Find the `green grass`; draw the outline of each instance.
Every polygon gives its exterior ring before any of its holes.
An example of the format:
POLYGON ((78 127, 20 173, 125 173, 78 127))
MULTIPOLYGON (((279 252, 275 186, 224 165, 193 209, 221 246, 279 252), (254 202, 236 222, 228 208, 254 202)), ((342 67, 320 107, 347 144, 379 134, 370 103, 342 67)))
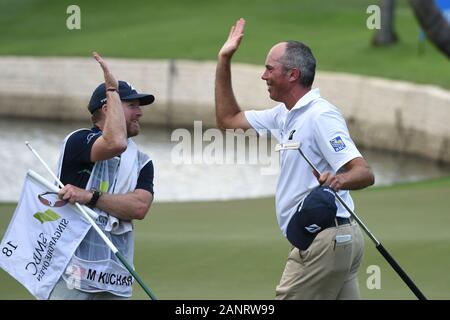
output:
MULTIPOLYGON (((136 222, 136 244, 135 265, 138 272, 160 299, 272 299, 283 268, 289 245, 281 235, 277 225, 274 210, 274 198, 254 200, 215 202, 172 203, 155 203, 149 216, 143 221, 136 222)), ((417 183, 370 189, 353 193, 359 216, 429 299, 450 299, 450 259, 450 218, 447 199, 450 192, 450 177, 417 183)), ((363 299, 414 299, 413 295, 378 252, 371 241, 366 236, 366 252, 359 276, 363 299), (365 272, 370 264, 381 267, 381 289, 368 290, 366 284, 369 275, 365 272)), ((27 299, 32 298, 23 287, 3 271, 0 271, 0 299, 27 299)), ((1 204, 0 209, 0 234, 4 233, 16 204, 1 204)), ((135 284, 134 299, 145 299, 145 293, 135 284)))
POLYGON ((226 1, 198 0, 192 1, 172 0, 156 0, 148 1, 130 0, 123 2, 77 0, 81 10, 81 30, 67 30, 66 25, 66 8, 73 1, 63 0, 3 0, 0 5, 0 55, 75 56, 88 57, 93 50, 97 50, 107 57, 160 58, 214 60, 233 22, 241 16, 247 18, 248 24, 242 46, 235 59, 244 62, 263 65, 267 51, 274 43, 287 39, 297 39, 305 42, 312 47, 318 61, 318 69, 369 75, 433 84, 449 88, 450 65, 447 58, 427 42, 424 55, 418 55, 418 25, 406 0, 397 1, 396 27, 401 43, 387 48, 374 48, 369 45, 375 31, 366 29, 366 21, 369 16, 366 12, 367 6, 379 2, 371 0, 286 0, 282 1, 264 0, 230 0, 226 1))
MULTIPOLYGON (((66 8, 73 1, 61 0, 1 0, 0 8, 0 55, 71 56, 89 57, 91 51, 96 50, 108 57, 214 60, 232 23, 241 16, 248 20, 245 38, 234 60, 263 66, 267 51, 274 43, 287 39, 298 39, 310 45, 318 60, 318 69, 369 75, 434 84, 450 89, 448 59, 427 42, 423 56, 417 53, 418 26, 405 0, 398 1, 396 24, 401 43, 387 48, 374 48, 369 45, 374 32, 366 28, 366 6, 377 2, 370 0, 287 0, 169 1, 165 0, 113 2, 80 0, 76 2, 81 8, 82 30, 72 31, 66 30, 66 8)), ((146 220, 136 223, 136 269, 160 299, 271 299, 283 268, 289 246, 280 234, 274 212, 274 200, 270 198, 244 201, 155 204, 146 220)), ((353 193, 360 217, 429 298, 450 300, 450 246, 450 217, 446 200, 450 190, 450 178, 443 178, 438 180, 373 189, 353 193)), ((366 253, 359 277, 363 297, 367 299, 413 299, 413 295, 376 250, 370 240, 366 238, 366 253), (381 290, 368 290, 365 284, 368 276, 365 271, 370 264, 381 267, 381 290)), ((26 299, 33 298, 17 282, 4 272, 0 270, 0 299, 26 299)), ((0 233, 4 233, 16 204, 0 204, 0 233)), ((134 298, 145 298, 144 292, 136 285, 134 298)))

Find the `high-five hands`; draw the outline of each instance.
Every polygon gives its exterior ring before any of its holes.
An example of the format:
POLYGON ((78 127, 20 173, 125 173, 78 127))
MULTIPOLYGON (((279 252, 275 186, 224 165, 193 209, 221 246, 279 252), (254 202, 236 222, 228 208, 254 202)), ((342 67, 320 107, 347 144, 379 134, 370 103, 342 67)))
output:
POLYGON ((244 29, 246 21, 242 18, 241 18, 235 23, 237 24, 233 25, 230 31, 228 38, 219 52, 219 57, 229 58, 230 59, 237 50, 244 35, 244 29))
POLYGON ((100 65, 104 73, 105 84, 107 89, 118 89, 118 82, 114 75, 110 72, 109 68, 106 62, 97 52, 93 52, 93 56, 95 59, 100 65))

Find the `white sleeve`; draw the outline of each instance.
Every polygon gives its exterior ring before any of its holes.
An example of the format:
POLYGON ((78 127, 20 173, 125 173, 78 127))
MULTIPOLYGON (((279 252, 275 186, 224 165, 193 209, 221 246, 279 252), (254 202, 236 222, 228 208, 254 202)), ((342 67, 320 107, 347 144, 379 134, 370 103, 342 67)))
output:
POLYGON ((316 116, 314 126, 314 137, 319 148, 325 159, 336 172, 344 165, 351 160, 358 157, 362 157, 350 136, 349 132, 344 119, 340 113, 336 110, 328 110, 316 116))
POLYGON ((246 118, 252 127, 260 134, 267 134, 268 131, 272 129, 278 129, 276 124, 275 117, 277 107, 272 108, 264 110, 249 110, 244 112, 246 118))

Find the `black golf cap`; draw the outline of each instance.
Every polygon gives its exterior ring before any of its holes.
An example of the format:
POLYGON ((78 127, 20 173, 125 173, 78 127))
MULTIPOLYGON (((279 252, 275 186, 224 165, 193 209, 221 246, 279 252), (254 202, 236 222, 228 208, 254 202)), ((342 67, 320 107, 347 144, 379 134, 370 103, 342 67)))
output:
MULTIPOLYGON (((154 102, 155 98, 152 94, 146 94, 138 93, 136 89, 131 85, 128 82, 119 80, 119 86, 118 88, 120 99, 124 101, 138 99, 141 105, 148 105, 154 102)), ((88 109, 92 115, 96 110, 101 108, 106 102, 106 87, 104 82, 95 89, 91 97, 89 102, 88 109)))
POLYGON ((306 197, 289 222, 287 229, 287 237, 290 243, 301 250, 306 250, 310 245, 320 231, 335 225, 335 219, 337 211, 337 207, 335 201, 335 196, 333 190, 328 187, 319 186, 311 191, 306 197))

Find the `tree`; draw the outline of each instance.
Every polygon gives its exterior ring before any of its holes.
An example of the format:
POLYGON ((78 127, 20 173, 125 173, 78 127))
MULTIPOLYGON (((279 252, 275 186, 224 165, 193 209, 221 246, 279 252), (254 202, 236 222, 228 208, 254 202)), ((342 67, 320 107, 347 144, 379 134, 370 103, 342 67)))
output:
POLYGON ((377 32, 372 40, 372 44, 376 46, 385 46, 393 44, 398 42, 398 37, 395 31, 394 25, 395 7, 395 0, 383 0, 381 3, 381 13, 380 15, 381 23, 379 31, 377 32))
POLYGON ((434 1, 428 0, 409 0, 409 2, 419 23, 432 43, 450 59, 450 25, 445 18, 442 13, 436 5, 434 1))

